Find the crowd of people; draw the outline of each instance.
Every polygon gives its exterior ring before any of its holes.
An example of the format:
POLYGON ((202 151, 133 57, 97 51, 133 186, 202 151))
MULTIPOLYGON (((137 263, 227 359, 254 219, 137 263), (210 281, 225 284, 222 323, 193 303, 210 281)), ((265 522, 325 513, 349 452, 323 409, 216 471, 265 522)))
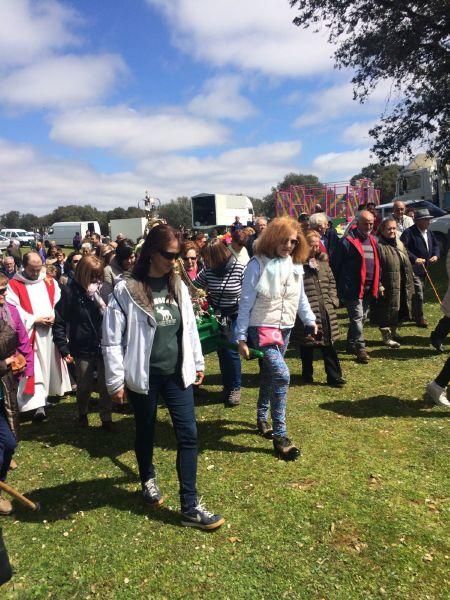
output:
MULTIPOLYGON (((0 481, 5 481, 17 443, 19 414, 29 415, 37 424, 47 419, 47 404, 67 394, 75 393, 79 427, 89 427, 90 394, 96 389, 101 427, 106 434, 114 433, 113 407, 129 408, 135 417, 135 450, 144 501, 151 506, 160 506, 164 499, 156 476, 153 453, 158 397, 162 397, 169 411, 177 441, 176 467, 179 481, 182 525, 214 530, 224 523, 223 517, 206 509, 199 496, 196 487, 198 441, 194 407, 194 387, 203 383, 205 367, 192 298, 202 289, 210 306, 208 314, 219 321, 226 342, 217 349, 225 407, 237 407, 241 400, 241 357, 248 360, 251 349, 259 350, 260 383, 256 406, 256 431, 272 442, 276 456, 286 461, 295 460, 301 451, 288 434, 286 412, 290 373, 284 356, 291 338, 299 347, 302 383, 314 384, 314 349, 321 351, 328 386, 342 387, 346 384, 335 344, 339 336, 337 309, 344 306, 348 316, 346 351, 360 364, 370 363, 363 330, 368 316, 379 327, 381 343, 393 351, 402 345, 398 330, 402 322, 413 321, 417 327, 429 327, 424 312, 423 292, 429 266, 439 259, 439 247, 429 227, 431 216, 427 209, 418 209, 412 218, 405 214, 405 204, 395 201, 392 214, 381 221, 372 205, 361 208, 340 239, 329 217, 317 206, 313 215, 301 215, 298 221, 289 217, 257 218, 251 227, 241 223, 238 216, 229 229, 186 236, 165 223, 155 225, 137 246, 119 234, 114 242, 90 231, 73 237, 73 251, 67 255, 51 241, 46 245, 39 242, 28 253, 10 244, 0 266, 0 481)), ((450 329, 450 289, 442 304, 444 315, 431 335, 431 344, 440 353, 450 329)), ((439 376, 425 388, 437 405, 450 406, 446 393, 450 369, 448 360, 439 376)), ((0 494, 0 514, 11 514, 12 504, 0 494)))

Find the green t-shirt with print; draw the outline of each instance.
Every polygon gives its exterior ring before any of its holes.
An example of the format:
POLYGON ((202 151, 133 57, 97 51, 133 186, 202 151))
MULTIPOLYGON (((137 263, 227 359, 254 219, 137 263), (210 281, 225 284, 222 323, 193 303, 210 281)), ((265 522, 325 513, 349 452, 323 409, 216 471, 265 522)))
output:
POLYGON ((170 375, 176 373, 179 367, 181 360, 181 337, 182 327, 181 316, 178 305, 174 299, 170 304, 167 300, 168 290, 168 277, 150 278, 148 280, 153 296, 153 313, 157 326, 153 342, 150 360, 150 374, 170 375))

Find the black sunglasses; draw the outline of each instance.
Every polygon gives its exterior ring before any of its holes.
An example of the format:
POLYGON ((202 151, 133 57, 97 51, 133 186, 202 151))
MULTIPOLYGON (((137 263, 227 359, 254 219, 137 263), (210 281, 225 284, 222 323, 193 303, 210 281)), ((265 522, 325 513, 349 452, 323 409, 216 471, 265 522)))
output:
POLYGON ((174 253, 169 252, 160 250, 160 251, 157 252, 164 258, 168 260, 177 260, 180 256, 180 252, 174 253))
POLYGON ((0 295, 4 295, 6 293, 7 289, 7 287, 3 287, 5 288, 0 288, 0 295))

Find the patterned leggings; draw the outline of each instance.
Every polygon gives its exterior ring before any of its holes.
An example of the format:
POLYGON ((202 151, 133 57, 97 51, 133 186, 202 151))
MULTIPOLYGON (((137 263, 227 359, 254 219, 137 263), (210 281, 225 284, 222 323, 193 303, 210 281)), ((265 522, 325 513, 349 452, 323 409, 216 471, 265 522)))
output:
POLYGON ((283 346, 269 346, 259 347, 258 340, 257 327, 249 327, 248 332, 248 342, 249 346, 261 350, 264 354, 264 358, 260 359, 260 386, 257 407, 257 419, 267 421, 270 406, 272 422, 274 436, 287 437, 286 420, 286 410, 287 396, 290 380, 290 373, 284 358, 285 353, 288 345, 291 329, 286 329, 282 330, 283 339, 284 343, 283 346))

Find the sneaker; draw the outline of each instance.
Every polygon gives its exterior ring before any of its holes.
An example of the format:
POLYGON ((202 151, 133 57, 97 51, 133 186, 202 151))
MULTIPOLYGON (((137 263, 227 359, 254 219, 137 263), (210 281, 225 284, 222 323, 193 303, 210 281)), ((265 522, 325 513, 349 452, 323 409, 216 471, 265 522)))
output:
POLYGON ((288 437, 278 437, 273 436, 273 444, 275 451, 276 455, 283 460, 288 461, 294 461, 300 456, 301 452, 293 443, 288 437))
POLYGON ((434 381, 431 382, 426 385, 426 394, 433 400, 436 405, 441 406, 450 407, 450 402, 447 397, 446 393, 446 389, 441 387, 434 381))
POLYGON ((33 422, 42 422, 48 419, 44 407, 39 407, 35 412, 32 418, 33 422))
POLYGON ((370 361, 370 357, 364 348, 360 348, 355 351, 356 356, 356 360, 357 362, 362 364, 366 364, 370 361))
POLYGON ((144 502, 149 505, 154 507, 158 507, 163 504, 164 499, 155 479, 157 478, 151 478, 142 484, 142 489, 144 502))
POLYGON ((273 435, 273 429, 271 428, 266 420, 258 420, 257 423, 257 428, 260 435, 268 439, 272 439, 273 435))
POLYGON ((11 502, 0 494, 0 515, 6 516, 11 514, 13 512, 13 508, 11 502))
POLYGON ((237 388, 236 388, 229 390, 226 392, 226 396, 225 405, 229 407, 234 407, 240 405, 241 394, 241 390, 237 388))
POLYGON ((209 512, 202 504, 200 500, 196 506, 186 511, 182 511, 181 514, 182 518, 181 523, 182 526, 191 527, 196 527, 205 530, 213 530, 219 528, 225 521, 225 519, 219 515, 209 512))
POLYGON ((441 353, 445 352, 445 349, 443 344, 443 340, 439 339, 432 331, 430 338, 430 343, 431 345, 437 352, 441 353))
POLYGON ((391 339, 386 340, 385 345, 389 348, 393 349, 397 349, 401 347, 401 344, 397 341, 391 338, 391 339))

